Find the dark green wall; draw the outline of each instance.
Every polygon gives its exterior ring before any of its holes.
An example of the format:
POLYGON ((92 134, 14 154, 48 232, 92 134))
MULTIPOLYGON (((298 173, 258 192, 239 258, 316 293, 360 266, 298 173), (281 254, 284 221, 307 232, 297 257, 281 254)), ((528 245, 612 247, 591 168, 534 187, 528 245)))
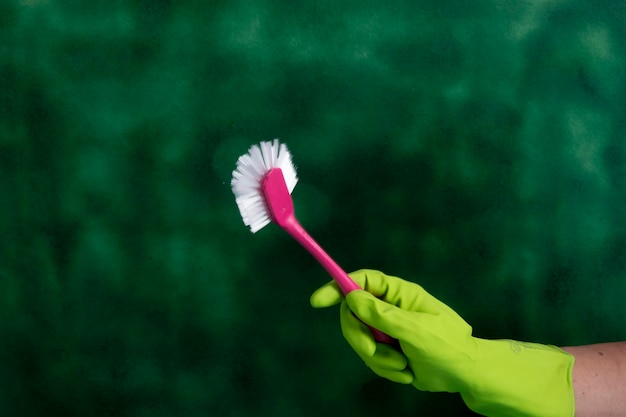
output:
POLYGON ((6 0, 0 6, 0 410, 2 416, 372 416, 463 415, 463 405, 455 395, 424 393, 375 378, 342 340, 336 309, 315 312, 308 304, 309 293, 329 279, 311 257, 274 224, 252 236, 242 223, 228 183, 237 158, 254 143, 280 136, 293 153, 301 180, 293 195, 300 221, 345 269, 374 268, 418 282, 455 309, 474 326, 477 337, 516 339, 561 345, 626 339, 626 140, 626 5, 616 1, 358 1, 86 1, 6 0))

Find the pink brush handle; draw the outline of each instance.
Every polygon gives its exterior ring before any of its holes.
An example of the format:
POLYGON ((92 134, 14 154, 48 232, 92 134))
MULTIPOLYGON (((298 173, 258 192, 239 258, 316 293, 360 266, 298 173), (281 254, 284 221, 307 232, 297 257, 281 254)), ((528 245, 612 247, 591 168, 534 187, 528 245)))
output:
MULTIPOLYGON (((352 291, 362 289, 317 243, 306 231, 300 224, 294 216, 290 216, 283 228, 309 252, 327 271, 338 285, 344 295, 352 291)), ((381 331, 368 325, 376 341, 392 345, 398 344, 396 340, 381 331)))
MULTIPOLYGON (((345 296, 352 291, 361 289, 361 287, 345 273, 305 230, 296 219, 292 200, 280 168, 273 168, 263 177, 262 186, 266 204, 273 221, 285 230, 307 250, 328 272, 338 285, 345 296)), ((374 337, 377 341, 396 346, 397 341, 379 330, 370 327, 374 337)))
POLYGON ((345 296, 353 290, 358 290, 362 289, 317 243, 306 231, 300 224, 295 217, 291 216, 283 227, 286 231, 306 249, 327 271, 335 281, 345 296))

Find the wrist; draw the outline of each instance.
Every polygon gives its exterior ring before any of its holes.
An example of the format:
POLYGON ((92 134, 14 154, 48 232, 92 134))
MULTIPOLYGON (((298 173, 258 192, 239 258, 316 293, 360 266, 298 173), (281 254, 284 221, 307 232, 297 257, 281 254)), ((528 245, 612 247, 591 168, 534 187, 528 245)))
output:
POLYGON ((507 340, 492 340, 476 339, 478 353, 476 359, 475 374, 468 380, 467 387, 461 394, 469 408, 483 415, 502 417, 508 416, 525 417, 571 417, 574 413, 574 399, 571 375, 574 360, 573 356, 553 346, 507 340))

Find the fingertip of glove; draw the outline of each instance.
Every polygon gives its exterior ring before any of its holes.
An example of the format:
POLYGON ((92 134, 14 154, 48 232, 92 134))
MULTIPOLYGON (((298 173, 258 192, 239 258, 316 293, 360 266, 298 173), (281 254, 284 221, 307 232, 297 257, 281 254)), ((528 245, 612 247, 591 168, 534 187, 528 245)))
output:
POLYGON ((410 372, 411 371, 405 370, 398 375, 398 379, 395 381, 401 384, 408 385, 413 383, 415 378, 414 379, 414 375, 410 372))
POLYGON ((314 293, 310 296, 309 301, 311 307, 316 308, 321 308, 322 306, 317 296, 316 297, 316 293, 314 293))
POLYGON ((394 382, 406 385, 414 383, 414 376, 411 371, 407 369, 400 371, 395 371, 377 367, 370 367, 376 374, 393 382, 394 382))
POLYGON ((332 306, 337 304, 341 301, 342 297, 341 293, 337 286, 332 281, 319 288, 310 295, 309 301, 310 305, 314 308, 324 308, 332 306))
POLYGON ((338 303, 340 301, 336 300, 330 300, 322 294, 315 293, 310 296, 309 301, 311 307, 318 309, 329 307, 334 305, 338 303))

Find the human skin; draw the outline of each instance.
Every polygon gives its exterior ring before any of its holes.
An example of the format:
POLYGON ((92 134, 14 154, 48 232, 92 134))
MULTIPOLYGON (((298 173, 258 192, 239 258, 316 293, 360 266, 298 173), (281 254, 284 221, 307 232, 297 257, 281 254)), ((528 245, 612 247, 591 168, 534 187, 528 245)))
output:
POLYGON ((604 343, 580 346, 562 347, 563 350, 573 355, 575 359, 572 375, 576 408, 575 417, 611 417, 626 416, 626 341, 621 342, 604 343))

